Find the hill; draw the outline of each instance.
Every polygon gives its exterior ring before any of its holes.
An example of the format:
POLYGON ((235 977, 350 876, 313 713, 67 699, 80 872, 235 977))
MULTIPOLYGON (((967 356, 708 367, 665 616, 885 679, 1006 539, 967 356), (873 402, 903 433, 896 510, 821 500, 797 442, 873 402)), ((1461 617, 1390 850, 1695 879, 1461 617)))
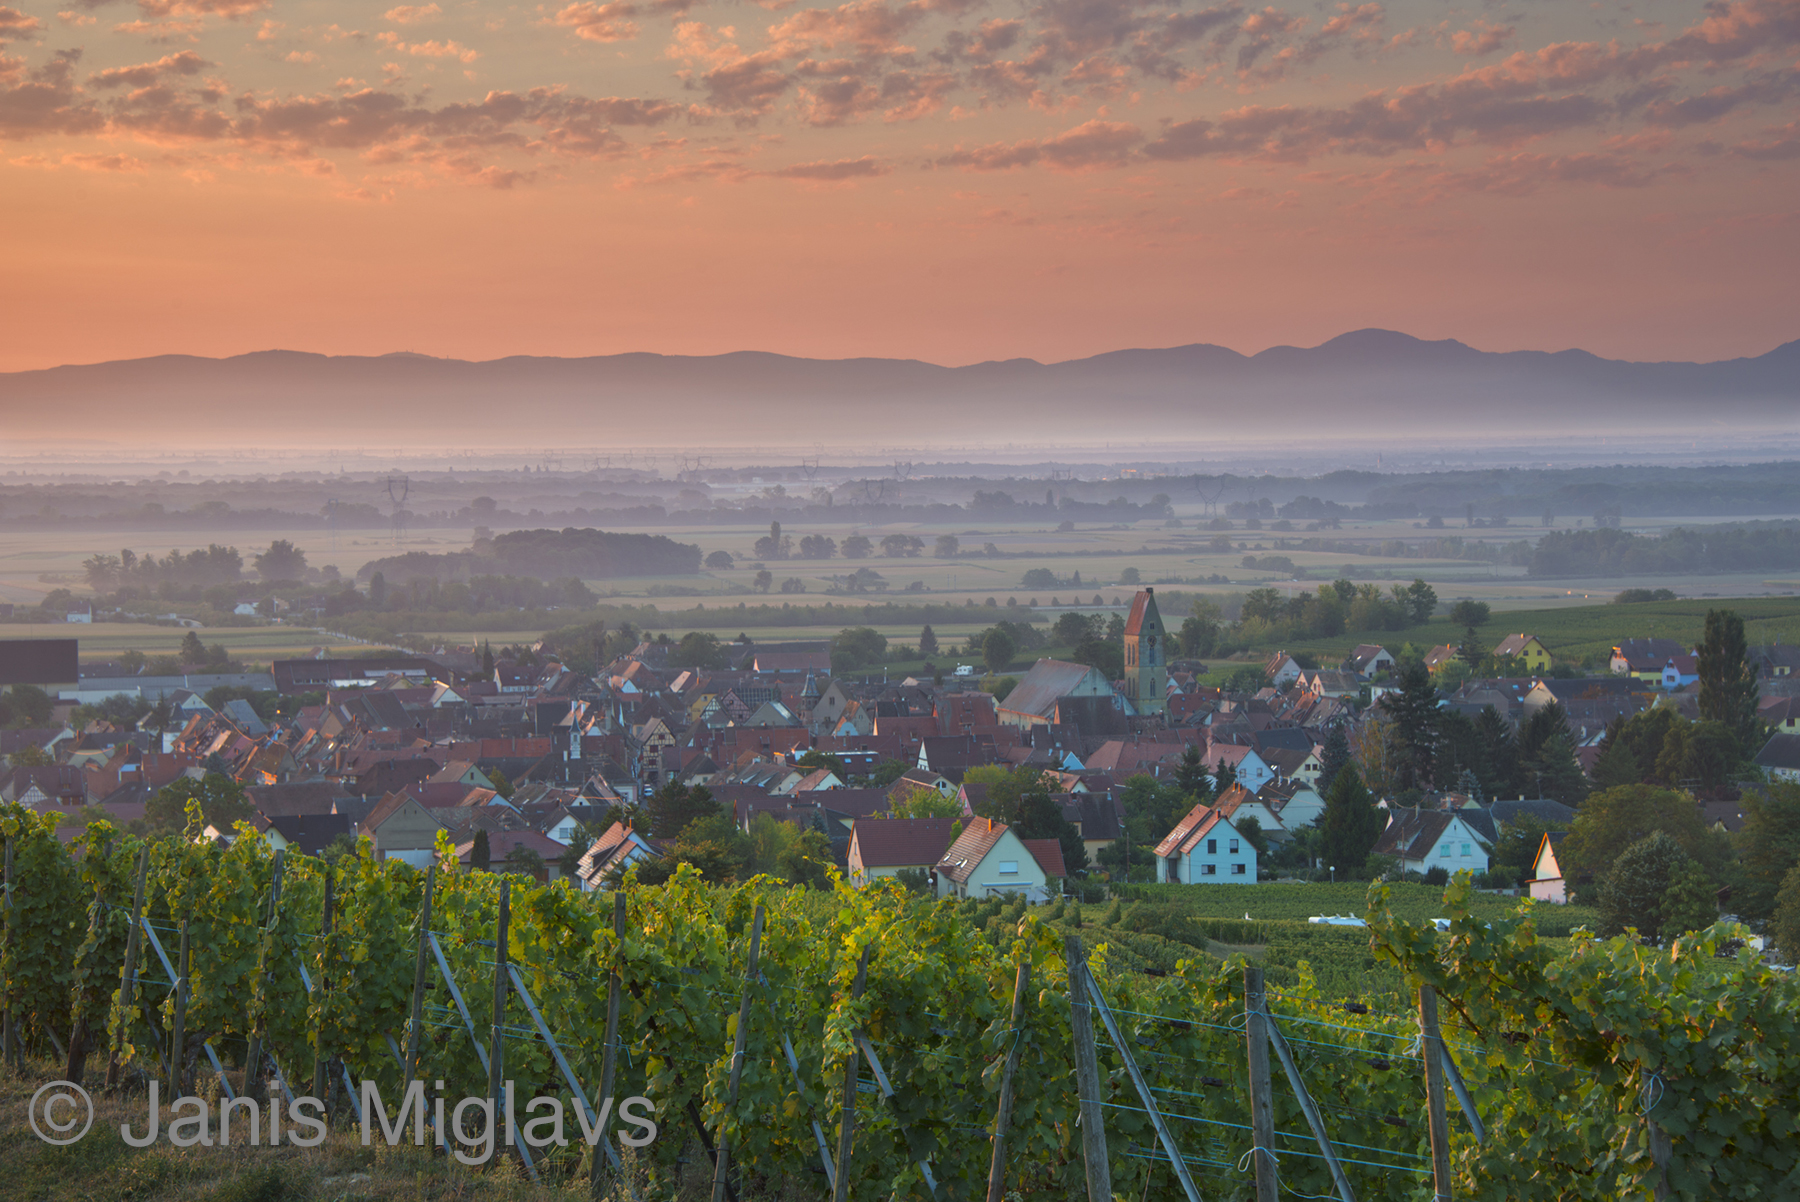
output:
POLYGON ((1757 357, 1710 363, 1636 363, 1603 359, 1583 351, 1489 353, 1453 340, 1427 341, 1390 331, 1362 329, 1311 348, 1275 347, 1250 356, 1210 344, 1119 351, 1050 365, 1024 359, 951 367, 900 359, 815 360, 752 351, 696 358, 638 353, 580 358, 514 357, 476 363, 404 353, 364 358, 275 350, 219 359, 177 355, 0 374, 0 417, 13 437, 69 439, 72 421, 87 432, 122 424, 141 431, 145 411, 180 414, 168 440, 240 445, 278 435, 286 445, 323 446, 399 437, 411 445, 452 445, 490 438, 498 428, 509 445, 562 441, 598 442, 659 427, 701 432, 708 441, 783 445, 804 429, 807 444, 865 444, 871 424, 906 430, 915 438, 936 427, 969 436, 1017 436, 1025 418, 1034 437, 1095 436, 1095 406, 1104 405, 1108 431, 1134 421, 1164 423, 1185 433, 1283 436, 1302 422, 1309 435, 1415 433, 1421 414, 1461 434, 1517 433, 1537 422, 1565 431, 1691 426, 1698 404, 1711 424, 1791 424, 1800 392, 1800 340, 1757 357))

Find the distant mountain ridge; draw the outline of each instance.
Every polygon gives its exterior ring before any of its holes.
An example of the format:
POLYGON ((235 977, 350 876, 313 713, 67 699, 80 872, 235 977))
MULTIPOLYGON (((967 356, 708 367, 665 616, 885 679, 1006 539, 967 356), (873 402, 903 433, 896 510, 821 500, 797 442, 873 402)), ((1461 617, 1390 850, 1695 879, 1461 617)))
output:
POLYGON ((398 352, 379 356, 332 356, 276 349, 219 359, 173 355, 0 374, 0 437, 43 439, 117 426, 155 442, 153 416, 194 441, 241 444, 274 432, 300 446, 400 438, 426 445, 467 444, 479 429, 503 420, 510 444, 564 441, 593 445, 613 429, 688 431, 695 442, 821 443, 865 437, 873 425, 920 433, 1077 437, 1265 435, 1303 424, 1309 434, 1418 431, 1421 421, 1471 432, 1516 430, 1521 422, 1552 423, 1552 429, 1667 428, 1688 423, 1793 425, 1800 410, 1800 339, 1755 357, 1708 363, 1608 361, 1583 350, 1484 352, 1454 340, 1427 341, 1391 331, 1366 328, 1309 348, 1278 346, 1248 356, 1213 344, 1122 350, 1051 364, 1021 358, 949 368, 916 360, 865 358, 822 361, 749 350, 712 356, 666 356, 642 352, 578 358, 519 356, 475 362, 398 352))

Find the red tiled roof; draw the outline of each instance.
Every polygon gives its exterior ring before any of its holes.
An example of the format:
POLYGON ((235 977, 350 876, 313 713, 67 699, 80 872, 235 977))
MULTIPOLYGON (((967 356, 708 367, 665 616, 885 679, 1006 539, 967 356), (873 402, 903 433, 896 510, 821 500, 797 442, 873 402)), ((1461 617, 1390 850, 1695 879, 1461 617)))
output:
POLYGON ((952 830, 959 820, 950 818, 881 819, 863 817, 857 821, 851 836, 851 842, 865 868, 926 867, 936 864, 950 846, 952 830))

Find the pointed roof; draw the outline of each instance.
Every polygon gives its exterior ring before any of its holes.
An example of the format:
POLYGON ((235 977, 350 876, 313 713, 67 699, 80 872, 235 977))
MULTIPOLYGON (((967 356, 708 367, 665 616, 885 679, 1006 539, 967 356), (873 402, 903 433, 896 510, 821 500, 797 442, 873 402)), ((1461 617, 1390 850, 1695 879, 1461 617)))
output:
POLYGON ((1146 620, 1154 616, 1160 623, 1160 614, 1155 604, 1152 588, 1146 588, 1136 593, 1127 618, 1124 633, 1127 638, 1139 635, 1146 620))

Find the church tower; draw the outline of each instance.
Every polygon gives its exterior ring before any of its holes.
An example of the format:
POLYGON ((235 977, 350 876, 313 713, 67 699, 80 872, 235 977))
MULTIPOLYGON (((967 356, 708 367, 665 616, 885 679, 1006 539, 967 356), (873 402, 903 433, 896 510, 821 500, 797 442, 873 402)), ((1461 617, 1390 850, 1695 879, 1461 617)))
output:
POLYGON ((1136 593, 1124 631, 1124 664, 1126 695, 1139 715, 1162 715, 1166 707, 1167 673, 1165 650, 1166 633, 1155 602, 1153 589, 1147 588, 1136 593))

